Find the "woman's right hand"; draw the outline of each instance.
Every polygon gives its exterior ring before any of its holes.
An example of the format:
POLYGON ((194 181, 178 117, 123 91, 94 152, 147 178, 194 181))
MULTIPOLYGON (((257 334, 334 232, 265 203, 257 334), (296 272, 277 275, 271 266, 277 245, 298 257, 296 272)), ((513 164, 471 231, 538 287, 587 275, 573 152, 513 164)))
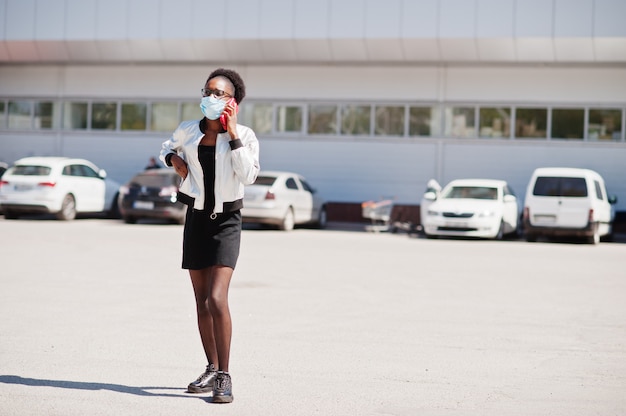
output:
POLYGON ((183 180, 187 178, 188 172, 188 168, 187 164, 181 157, 177 155, 173 155, 170 160, 170 161, 176 172, 183 180))

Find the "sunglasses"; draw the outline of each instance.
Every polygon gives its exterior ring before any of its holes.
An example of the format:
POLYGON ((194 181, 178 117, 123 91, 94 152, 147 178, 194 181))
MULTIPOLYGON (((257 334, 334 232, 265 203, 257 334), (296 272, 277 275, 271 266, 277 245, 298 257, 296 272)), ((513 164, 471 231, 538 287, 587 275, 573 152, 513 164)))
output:
POLYGON ((212 95, 218 98, 222 98, 222 97, 226 98, 230 98, 233 96, 229 94, 222 90, 216 89, 212 89, 202 88, 201 91, 203 97, 207 97, 211 95, 212 95))

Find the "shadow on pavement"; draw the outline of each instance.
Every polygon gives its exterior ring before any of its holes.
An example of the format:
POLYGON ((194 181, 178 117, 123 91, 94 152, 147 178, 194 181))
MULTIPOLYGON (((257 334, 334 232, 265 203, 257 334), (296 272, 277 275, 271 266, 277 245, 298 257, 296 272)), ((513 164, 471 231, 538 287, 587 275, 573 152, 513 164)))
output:
POLYGON ((140 396, 175 397, 200 398, 204 400, 211 398, 204 395, 193 395, 186 393, 184 389, 168 387, 137 387, 106 383, 84 382, 80 382, 60 380, 53 380, 26 378, 13 375, 0 375, 0 383, 21 385, 37 387, 49 387, 82 390, 106 390, 140 396), (163 393, 162 390, 169 391, 178 391, 178 393, 163 393))

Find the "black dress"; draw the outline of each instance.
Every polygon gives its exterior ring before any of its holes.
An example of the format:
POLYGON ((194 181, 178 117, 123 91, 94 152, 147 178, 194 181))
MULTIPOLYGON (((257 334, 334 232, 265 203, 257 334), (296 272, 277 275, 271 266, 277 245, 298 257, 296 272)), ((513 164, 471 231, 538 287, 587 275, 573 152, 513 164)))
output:
POLYGON ((219 214, 214 220, 210 218, 215 203, 214 196, 215 170, 215 146, 198 145, 198 157, 203 170, 205 193, 205 203, 204 210, 197 210, 190 206, 188 208, 184 228, 182 269, 188 269, 197 270, 216 265, 228 266, 234 269, 239 255, 241 230, 241 214, 239 209, 219 214))

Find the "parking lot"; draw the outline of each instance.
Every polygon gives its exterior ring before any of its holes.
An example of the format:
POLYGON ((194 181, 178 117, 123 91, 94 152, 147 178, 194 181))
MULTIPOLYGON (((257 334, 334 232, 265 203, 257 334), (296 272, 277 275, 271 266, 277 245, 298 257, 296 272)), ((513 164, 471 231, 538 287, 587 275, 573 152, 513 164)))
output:
POLYGON ((241 255, 230 291, 234 330, 231 363, 235 401, 230 405, 209 404, 206 396, 185 394, 186 385, 202 371, 205 363, 196 327, 193 294, 186 271, 180 269, 182 226, 145 223, 130 225, 117 220, 83 219, 67 222, 42 219, 5 220, 0 216, 0 233, 3 243, 0 253, 0 415, 191 415, 204 414, 292 416, 297 415, 617 415, 626 414, 626 262, 626 244, 619 242, 594 245, 572 243, 428 239, 405 234, 373 233, 335 223, 327 230, 297 229, 289 233, 250 228, 243 231, 241 255))

